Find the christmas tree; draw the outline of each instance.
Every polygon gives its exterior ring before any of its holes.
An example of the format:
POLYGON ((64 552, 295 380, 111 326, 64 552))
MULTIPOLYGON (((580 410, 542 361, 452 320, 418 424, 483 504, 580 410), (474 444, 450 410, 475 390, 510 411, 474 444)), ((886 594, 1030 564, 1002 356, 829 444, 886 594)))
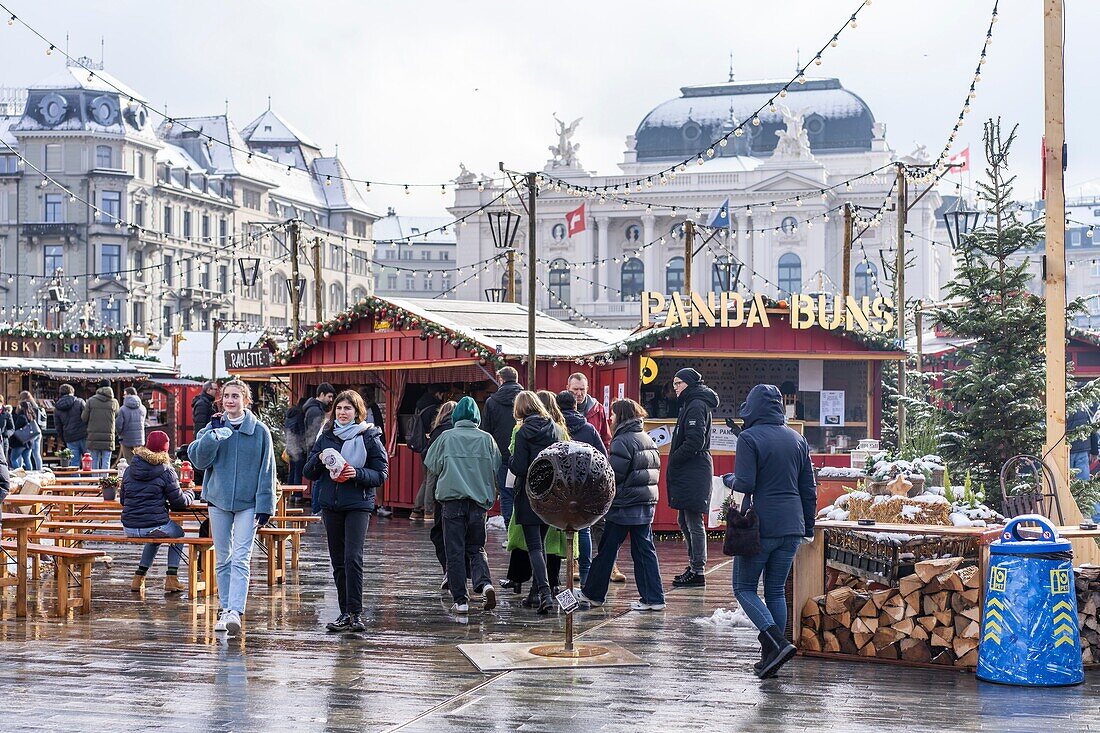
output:
MULTIPOLYGON (((999 120, 985 123, 984 140, 987 179, 979 184, 979 199, 987 213, 985 223, 955 244, 956 275, 946 288, 948 306, 935 310, 935 318, 948 331, 965 343, 957 349, 957 369, 945 371, 941 420, 943 427, 940 441, 942 454, 955 465, 970 471, 975 484, 984 488, 992 504, 1000 504, 999 471, 1007 460, 1018 454, 1041 455, 1044 438, 1045 404, 1045 313, 1043 300, 1027 290, 1033 279, 1027 256, 1043 239, 1043 222, 1021 222, 1011 191, 1015 177, 1009 174, 1008 157, 1016 135, 1016 128, 1003 137, 999 120)), ((1070 410, 1095 398, 1096 385, 1091 384, 1067 395, 1070 410)), ((1071 314, 1082 307, 1076 302, 1069 307, 1071 314)))

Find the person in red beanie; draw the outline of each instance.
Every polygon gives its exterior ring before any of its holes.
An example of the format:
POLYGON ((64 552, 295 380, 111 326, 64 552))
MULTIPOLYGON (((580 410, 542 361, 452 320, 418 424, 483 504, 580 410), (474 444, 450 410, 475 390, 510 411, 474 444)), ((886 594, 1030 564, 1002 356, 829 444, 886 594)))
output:
MULTIPOLYGON (((169 453, 169 436, 162 431, 153 431, 147 438, 145 446, 135 447, 133 458, 122 479, 118 500, 123 505, 122 520, 126 537, 178 538, 185 536, 182 527, 170 519, 169 508, 179 511, 186 509, 194 500, 193 493, 181 491, 178 477, 172 465, 169 453)), ((134 592, 144 592, 146 574, 154 562, 160 544, 145 544, 131 587, 134 592)), ((172 544, 168 550, 168 565, 165 583, 165 593, 177 593, 183 590, 178 578, 178 571, 182 556, 182 546, 172 544)))

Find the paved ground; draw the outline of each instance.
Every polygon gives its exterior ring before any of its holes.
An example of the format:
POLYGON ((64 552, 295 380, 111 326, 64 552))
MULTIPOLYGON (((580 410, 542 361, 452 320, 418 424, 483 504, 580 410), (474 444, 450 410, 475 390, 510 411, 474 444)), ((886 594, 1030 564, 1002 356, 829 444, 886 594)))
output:
MULTIPOLYGON (((665 613, 643 614, 623 612, 636 593, 633 584, 613 586, 608 606, 579 615, 583 639, 613 640, 642 656, 651 666, 643 668, 479 674, 455 648, 462 642, 552 640, 561 637, 562 618, 536 616, 509 594, 492 614, 475 613, 463 624, 447 614, 425 528, 395 519, 375 522, 368 537, 367 607, 371 632, 360 637, 325 635, 321 625, 336 615, 321 528, 314 526, 304 543, 305 559, 293 583, 270 592, 263 584, 253 586, 244 638, 226 643, 209 631, 217 606, 164 597, 154 581, 143 600, 127 591, 136 552, 115 552, 113 568, 96 567, 96 607, 90 617, 58 623, 39 613, 31 622, 15 620, 11 593, 7 593, 0 619, 0 726, 1 730, 384 731, 710 731, 1006 731, 1100 730, 1100 672, 1090 672, 1085 685, 1070 689, 1030 690, 978 684, 970 674, 796 658, 780 678, 760 683, 749 668, 757 653, 754 632, 746 628, 719 629, 699 622, 719 608, 733 609, 728 566, 715 547, 708 589, 670 592, 665 613)), ((667 584, 684 565, 683 544, 663 541, 658 547, 667 584)), ((491 530, 493 572, 503 571, 502 533, 491 530)))

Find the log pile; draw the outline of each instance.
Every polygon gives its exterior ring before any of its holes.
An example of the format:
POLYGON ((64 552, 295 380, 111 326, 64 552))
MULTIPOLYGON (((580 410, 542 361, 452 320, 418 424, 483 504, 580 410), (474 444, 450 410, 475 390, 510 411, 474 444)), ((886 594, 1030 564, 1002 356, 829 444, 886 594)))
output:
POLYGON ((1075 580, 1083 663, 1088 664, 1100 663, 1100 566, 1083 566, 1075 569, 1075 580))
POLYGON ((898 588, 864 592, 845 586, 837 588, 822 596, 808 600, 802 610, 802 628, 799 645, 805 651, 838 653, 885 659, 973 668, 977 664, 981 610, 979 605, 981 580, 976 566, 960 567, 963 558, 942 558, 915 563, 913 574, 900 579, 898 588))

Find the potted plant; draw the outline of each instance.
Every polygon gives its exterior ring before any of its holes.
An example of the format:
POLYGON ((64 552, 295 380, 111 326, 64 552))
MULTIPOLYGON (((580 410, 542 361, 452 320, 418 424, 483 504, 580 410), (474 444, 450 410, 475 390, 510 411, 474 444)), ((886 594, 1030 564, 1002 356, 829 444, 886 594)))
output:
POLYGON ((55 453, 59 460, 59 467, 67 467, 71 465, 74 453, 69 448, 65 448, 55 453))
POLYGON ((894 481, 898 476, 902 476, 913 485, 909 493, 913 496, 923 493, 927 477, 920 467, 912 462, 899 459, 885 458, 876 462, 869 473, 869 482, 868 491, 872 494, 888 494, 887 485, 894 481))
POLYGON ((118 488, 121 482, 119 476, 105 475, 100 478, 99 483, 104 501, 115 501, 118 488))

